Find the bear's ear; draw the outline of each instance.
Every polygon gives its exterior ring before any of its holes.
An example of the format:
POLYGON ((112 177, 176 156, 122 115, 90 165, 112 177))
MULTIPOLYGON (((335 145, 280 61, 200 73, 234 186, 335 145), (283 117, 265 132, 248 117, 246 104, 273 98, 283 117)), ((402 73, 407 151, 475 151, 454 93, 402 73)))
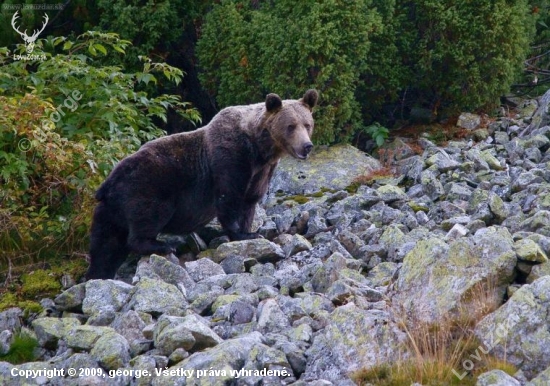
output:
POLYGON ((311 89, 307 91, 306 92, 303 97, 302 100, 310 109, 312 109, 316 106, 318 99, 318 93, 315 89, 311 89))
POLYGON ((267 95, 266 100, 266 108, 268 112, 272 112, 278 109, 282 106, 282 100, 277 94, 271 93, 267 95))

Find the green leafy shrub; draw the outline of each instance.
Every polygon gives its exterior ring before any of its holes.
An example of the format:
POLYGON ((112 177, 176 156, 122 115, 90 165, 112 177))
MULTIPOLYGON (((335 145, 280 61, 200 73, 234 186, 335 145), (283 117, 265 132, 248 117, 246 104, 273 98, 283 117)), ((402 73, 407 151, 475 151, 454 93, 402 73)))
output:
POLYGON ((120 36, 133 42, 133 46, 128 48, 128 54, 123 61, 133 68, 140 63, 136 60, 138 55, 161 56, 165 58, 182 55, 182 52, 178 49, 189 44, 186 29, 193 29, 196 19, 200 18, 212 4, 214 0, 159 0, 152 2, 145 2, 134 0, 101 0, 96 3, 99 10, 100 20, 99 24, 105 31, 116 31, 120 36))
MULTIPOLYGON (((37 63, 14 60, 6 48, 0 48, 0 120, 0 264, 3 272, 16 259, 35 260, 40 257, 51 257, 61 252, 76 253, 86 248, 92 208, 94 204, 93 193, 115 164, 126 155, 138 149, 141 144, 164 134, 155 122, 167 121, 167 109, 173 109, 185 118, 196 122, 200 120, 198 112, 174 95, 155 94, 155 89, 165 83, 179 83, 183 75, 181 71, 164 63, 155 63, 143 56, 143 71, 127 74, 122 67, 103 64, 108 55, 123 55, 129 42, 119 39, 116 34, 89 31, 73 41, 61 37, 37 41, 34 53, 47 58, 37 63)), ((25 49, 20 45, 19 52, 25 49)))
POLYGON ((368 66, 360 73, 360 79, 356 93, 356 98, 361 105, 362 118, 367 123, 377 120, 383 122, 401 113, 398 102, 412 77, 413 71, 406 58, 402 56, 400 51, 407 47, 407 43, 412 40, 410 36, 413 32, 404 28, 407 15, 397 12, 397 4, 400 0, 373 0, 373 4, 382 19, 382 23, 374 30, 370 38, 371 46, 367 58, 368 66), (390 111, 382 109, 385 105, 396 106, 390 111))
POLYGON ((410 91, 409 95, 417 98, 414 104, 430 108, 436 115, 440 111, 454 112, 495 106, 500 96, 509 91, 511 85, 521 72, 523 63, 529 49, 529 44, 534 32, 534 19, 527 0, 482 0, 478 1, 456 0, 417 0, 413 2, 398 0, 396 12, 403 21, 396 33, 404 33, 403 37, 397 41, 399 54, 404 64, 413 70, 412 76, 405 85, 410 91))
POLYGON ((381 125, 377 122, 376 122, 371 125, 365 128, 365 132, 371 136, 371 137, 375 142, 377 147, 379 147, 383 145, 386 140, 389 136, 389 130, 385 127, 381 125))
POLYGON ((285 97, 295 97, 309 87, 314 87, 321 91, 320 107, 316 114, 317 132, 313 135, 317 143, 330 143, 348 139, 351 133, 377 120, 385 124, 406 118, 414 106, 427 109, 439 117, 465 110, 486 109, 493 107, 521 73, 535 30, 535 22, 543 29, 543 16, 534 16, 534 7, 526 0, 484 0, 475 2, 466 0, 419 0, 415 1, 393 0, 368 0, 341 3, 331 0, 308 2, 277 1, 273 2, 245 2, 225 0, 214 6, 206 18, 197 47, 197 54, 202 71, 201 81, 221 107, 261 101, 267 92, 276 92, 285 97))
POLYGON ((360 124, 360 108, 354 96, 360 74, 367 66, 371 32, 381 27, 380 18, 368 0, 341 3, 335 0, 312 1, 300 1, 281 0, 274 2, 263 2, 256 6, 249 6, 237 1, 221 1, 207 16, 197 48, 197 54, 203 71, 201 81, 221 106, 261 101, 268 92, 276 92, 284 98, 300 97, 307 88, 317 88, 321 93, 320 103, 316 113, 316 127, 314 138, 317 143, 330 143, 347 139, 360 124))
POLYGON ((99 183, 99 178, 89 166, 94 160, 93 154, 81 143, 68 140, 56 132, 52 122, 44 119, 47 110, 54 110, 53 105, 31 94, 22 96, 10 97, 0 96, 0 103, 2 111, 0 118, 0 155, 2 190, 0 216, 0 257, 3 265, 11 258, 37 251, 52 249, 66 249, 74 246, 74 242, 86 234, 93 187, 99 183))

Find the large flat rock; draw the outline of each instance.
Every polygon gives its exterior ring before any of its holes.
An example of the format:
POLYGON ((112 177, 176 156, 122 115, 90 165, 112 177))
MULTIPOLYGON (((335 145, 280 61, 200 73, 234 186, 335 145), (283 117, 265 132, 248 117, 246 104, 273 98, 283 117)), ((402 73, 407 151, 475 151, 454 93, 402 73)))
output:
POLYGON ((340 190, 350 185, 356 177, 363 175, 377 169, 381 168, 380 162, 350 145, 336 145, 338 146, 316 148, 308 159, 303 161, 288 157, 282 158, 276 170, 269 189, 270 194, 284 193, 289 194, 308 194, 318 192, 323 188, 328 189, 340 190))

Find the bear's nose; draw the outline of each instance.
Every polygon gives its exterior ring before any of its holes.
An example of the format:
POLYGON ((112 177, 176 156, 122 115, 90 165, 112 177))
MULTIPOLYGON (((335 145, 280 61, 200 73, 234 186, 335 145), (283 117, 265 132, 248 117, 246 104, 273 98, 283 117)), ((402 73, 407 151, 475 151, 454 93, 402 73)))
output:
POLYGON ((304 152, 306 155, 310 153, 313 148, 313 144, 310 142, 308 143, 306 143, 303 147, 304 152))

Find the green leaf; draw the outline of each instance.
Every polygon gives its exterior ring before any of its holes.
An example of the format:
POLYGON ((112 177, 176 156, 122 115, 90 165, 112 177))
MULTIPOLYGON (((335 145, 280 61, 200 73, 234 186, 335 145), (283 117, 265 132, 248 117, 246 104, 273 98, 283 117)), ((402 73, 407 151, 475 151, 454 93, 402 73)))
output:
POLYGON ((63 50, 70 50, 70 49, 73 45, 74 43, 71 41, 66 41, 63 46, 63 50))
POLYGON ((113 45, 113 49, 118 52, 124 54, 125 54, 125 51, 121 46, 117 45, 113 45))
POLYGON ((88 50, 89 52, 92 56, 96 56, 97 54, 96 48, 95 48, 93 44, 91 44, 88 46, 88 50))
POLYGON ((102 45, 98 43, 97 43, 93 45, 94 48, 99 51, 104 55, 107 55, 107 51, 105 47, 102 45))

